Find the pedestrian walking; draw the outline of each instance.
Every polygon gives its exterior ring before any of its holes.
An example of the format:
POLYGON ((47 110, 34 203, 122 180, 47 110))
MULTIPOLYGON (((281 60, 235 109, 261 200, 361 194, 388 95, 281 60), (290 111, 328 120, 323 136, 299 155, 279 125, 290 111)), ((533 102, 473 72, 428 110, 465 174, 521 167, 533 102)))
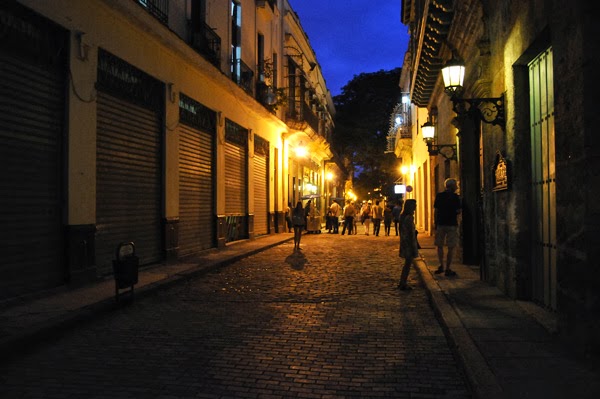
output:
POLYGON ((418 254, 417 240, 415 232, 414 213, 416 209, 416 200, 412 199, 409 199, 404 202, 404 206, 400 216, 400 237, 399 256, 404 258, 404 264, 402 268, 400 280, 397 287, 401 290, 410 290, 413 288, 407 284, 407 281, 410 270, 410 268, 418 254))
POLYGON ((293 211, 292 216, 293 225, 294 233, 294 250, 300 250, 300 243, 303 229, 305 225, 305 212, 302 205, 302 201, 298 201, 296 206, 293 211))
POLYGON ((398 236, 399 234, 399 228, 400 216, 402 209, 402 204, 400 200, 397 200, 392 210, 392 212, 393 220, 395 228, 395 235, 398 236))
POLYGON ((356 213, 356 209, 353 202, 347 200, 347 204, 345 208, 343 213, 344 219, 344 225, 341 233, 343 236, 348 229, 348 235, 351 235, 353 230, 354 224, 354 220, 356 213))
POLYGON ((357 223, 360 219, 360 212, 362 208, 362 205, 358 203, 354 202, 352 203, 355 209, 355 215, 353 219, 353 228, 354 234, 357 234, 358 229, 357 228, 357 223))
POLYGON ((372 223, 372 202, 373 201, 369 200, 368 201, 361 209, 361 220, 365 227, 365 235, 369 235, 371 223, 372 223))
POLYGON ((285 215, 285 218, 288 229, 288 233, 291 233, 292 231, 293 226, 292 219, 292 206, 291 202, 288 202, 288 204, 285 215))
POLYGON ((391 226, 393 218, 392 209, 392 208, 391 204, 386 204, 383 213, 384 224, 385 236, 389 236, 390 234, 391 226))
POLYGON ((330 207, 331 215, 331 222, 333 226, 333 233, 338 235, 339 231, 339 217, 341 212, 341 208, 339 204, 334 199, 330 207))
POLYGON ((379 236, 381 222, 383 218, 383 207, 379 205, 381 200, 377 200, 376 199, 375 204, 372 208, 373 233, 375 236, 379 236))
POLYGON ((457 182, 454 178, 445 179, 445 191, 441 192, 437 194, 434 202, 434 216, 435 244, 437 247, 438 260, 440 265, 435 272, 436 274, 445 273, 446 276, 455 276, 456 274, 451 268, 453 257, 454 248, 458 245, 459 236, 458 235, 458 217, 461 212, 461 202, 460 197, 456 194, 457 186, 457 182), (444 258, 444 246, 448 247, 447 251, 445 267, 443 262, 444 258))
POLYGON ((333 227, 332 222, 332 212, 329 208, 327 211, 326 218, 326 227, 325 227, 329 234, 330 233, 331 235, 333 227))

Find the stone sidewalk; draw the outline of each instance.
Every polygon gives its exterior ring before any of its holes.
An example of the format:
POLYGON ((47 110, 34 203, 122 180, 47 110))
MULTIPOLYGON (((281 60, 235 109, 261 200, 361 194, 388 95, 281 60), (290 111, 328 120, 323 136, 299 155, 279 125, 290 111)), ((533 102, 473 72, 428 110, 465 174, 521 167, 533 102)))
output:
MULTIPOLYGON (((436 251, 431 238, 422 235, 418 238, 422 246, 422 259, 417 261, 417 269, 428 291, 434 309, 468 378, 475 398, 600 398, 600 373, 597 366, 584 363, 570 356, 552 334, 552 318, 535 307, 509 299, 497 289, 479 280, 479 272, 465 265, 453 266, 459 276, 447 277, 432 273, 437 268, 436 251)), ((7 359, 18 354, 25 348, 58 334, 62 331, 117 307, 114 295, 114 280, 106 279, 96 284, 77 289, 60 289, 37 298, 5 301, 0 304, 0 358, 7 359)), ((141 269, 134 295, 138 298, 157 290, 230 264, 235 261, 293 239, 291 234, 279 234, 231 244, 224 249, 208 251, 190 262, 171 265, 161 265, 141 269)))
POLYGON ((416 263, 420 274, 428 289, 432 303, 462 364, 470 381, 476 398, 600 398, 600 363, 587 362, 574 358, 558 340, 554 334, 556 325, 551 314, 533 304, 513 300, 507 297, 498 289, 480 280, 479 270, 460 264, 451 266, 457 273, 457 277, 447 277, 442 274, 433 274, 439 265, 436 248, 433 244, 433 237, 419 236, 422 259, 416 263))
MULTIPOLYGON (((115 296, 115 283, 112 276, 93 284, 73 289, 62 287, 35 296, 11 299, 0 302, 0 359, 16 355, 24 348, 34 343, 48 339, 66 329, 74 326, 103 312, 114 310, 119 306, 115 296)), ((139 298, 159 288, 165 288, 173 284, 228 265, 236 261, 293 239, 293 234, 279 234, 266 236, 253 240, 245 240, 232 243, 221 249, 211 249, 185 263, 163 264, 139 268, 138 283, 134 286, 133 298, 139 298)), ((127 302, 131 297, 131 292, 127 290, 120 290, 119 299, 127 302)))

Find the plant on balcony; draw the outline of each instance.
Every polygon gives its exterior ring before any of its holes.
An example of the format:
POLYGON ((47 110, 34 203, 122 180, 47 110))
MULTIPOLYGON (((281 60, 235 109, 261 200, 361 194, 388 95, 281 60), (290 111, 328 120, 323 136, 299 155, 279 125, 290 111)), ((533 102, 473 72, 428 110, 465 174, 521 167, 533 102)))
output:
POLYGON ((259 76, 262 77, 257 84, 257 98, 270 112, 274 112, 281 107, 286 105, 288 100, 285 89, 274 87, 274 82, 276 70, 274 68, 274 64, 270 58, 264 60, 263 64, 259 68, 259 76))

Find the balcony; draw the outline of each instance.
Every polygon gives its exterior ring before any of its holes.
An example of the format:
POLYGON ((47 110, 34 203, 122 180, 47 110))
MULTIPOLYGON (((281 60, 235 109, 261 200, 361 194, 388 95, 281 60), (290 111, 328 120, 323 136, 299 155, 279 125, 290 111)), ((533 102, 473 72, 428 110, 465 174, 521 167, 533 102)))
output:
POLYGON ((410 107, 410 105, 407 101, 396 105, 390 117, 390 128, 387 135, 387 144, 385 152, 394 152, 399 140, 403 146, 412 146, 412 125, 410 107))
POLYGON ((271 12, 274 12, 276 5, 276 0, 256 0, 256 7, 259 8, 266 8, 267 6, 270 8, 271 12))
POLYGON ((254 94, 254 73, 251 68, 240 59, 237 59, 232 62, 231 69, 231 77, 234 82, 250 95, 253 96, 254 94))
POLYGON ((199 53, 214 65, 220 68, 221 52, 221 39, 214 31, 211 27, 203 23, 200 27, 200 31, 192 33, 191 40, 191 46, 199 53))
POLYGON ((168 12, 169 0, 135 0, 138 4, 145 8, 147 12, 153 16, 163 24, 168 26, 168 12))
POLYGON ((287 94, 286 124, 292 129, 304 131, 309 127, 314 133, 322 136, 324 128, 321 128, 321 116, 326 109, 322 102, 323 98, 318 96, 303 72, 300 71, 295 64, 290 63, 291 67, 287 79, 288 83, 287 94))
POLYGON ((309 126, 316 134, 320 134, 319 125, 319 118, 313 110, 311 106, 304 101, 299 100, 295 98, 288 98, 288 110, 286 114, 286 124, 290 127, 297 130, 304 130, 309 126))

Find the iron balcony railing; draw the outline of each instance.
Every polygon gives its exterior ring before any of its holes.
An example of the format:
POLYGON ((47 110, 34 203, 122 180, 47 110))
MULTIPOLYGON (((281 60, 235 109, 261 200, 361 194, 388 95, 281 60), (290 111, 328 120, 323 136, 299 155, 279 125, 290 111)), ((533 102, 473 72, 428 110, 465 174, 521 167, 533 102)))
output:
POLYGON ((400 138, 403 139, 412 139, 412 130, 410 125, 406 125, 402 127, 400 133, 400 138))
POLYGON ((319 133, 319 120, 318 116, 314 113, 312 107, 307 104, 303 100, 302 105, 302 116, 304 119, 312 129, 314 132, 319 133))
POLYGON ((288 97, 288 109, 286 115, 286 124, 291 127, 298 130, 304 130, 306 126, 309 126, 315 133, 320 134, 319 123, 319 118, 313 111, 311 106, 304 101, 298 99, 293 97, 288 97))
POLYGON ((254 73, 251 68, 240 59, 237 59, 232 62, 231 71, 231 76, 233 81, 250 95, 254 95, 254 73))
POLYGON ((214 31, 211 27, 204 23, 200 26, 200 30, 192 33, 191 42, 192 47, 202 55, 215 66, 220 67, 221 49, 221 39, 214 31))
POLYGON ((288 105, 286 115, 286 124, 292 128, 299 130, 304 130, 308 125, 316 134, 322 134, 320 130, 320 119, 317 112, 317 108, 322 108, 318 101, 314 91, 309 90, 309 85, 305 76, 301 74, 292 74, 288 76, 288 81, 291 85, 287 87, 288 93, 288 105))
POLYGON ((169 0, 134 0, 139 4, 147 10, 147 12, 151 14, 163 24, 166 25, 168 24, 168 12, 169 0))

